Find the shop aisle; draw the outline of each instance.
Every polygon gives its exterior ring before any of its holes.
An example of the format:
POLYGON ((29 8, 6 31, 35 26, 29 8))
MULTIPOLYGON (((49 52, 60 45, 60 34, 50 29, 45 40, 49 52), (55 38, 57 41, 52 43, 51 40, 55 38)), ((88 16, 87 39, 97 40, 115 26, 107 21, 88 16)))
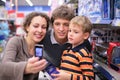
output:
POLYGON ((96 62, 106 70, 113 76, 115 76, 113 77, 117 80, 120 80, 120 73, 117 72, 109 67, 105 64, 97 60, 94 61, 96 62))

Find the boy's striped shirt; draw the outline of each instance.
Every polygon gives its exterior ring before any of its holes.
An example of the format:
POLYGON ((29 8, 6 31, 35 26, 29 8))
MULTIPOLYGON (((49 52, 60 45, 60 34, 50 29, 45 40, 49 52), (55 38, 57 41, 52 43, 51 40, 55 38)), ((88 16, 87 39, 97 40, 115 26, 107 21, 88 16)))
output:
POLYGON ((82 46, 81 48, 81 46, 77 46, 77 48, 69 50, 66 50, 63 52, 61 65, 60 69, 65 71, 71 74, 72 74, 72 78, 70 79, 75 80, 93 80, 94 78, 93 66, 92 65, 93 63, 92 54, 90 53, 89 52, 86 48, 82 46))

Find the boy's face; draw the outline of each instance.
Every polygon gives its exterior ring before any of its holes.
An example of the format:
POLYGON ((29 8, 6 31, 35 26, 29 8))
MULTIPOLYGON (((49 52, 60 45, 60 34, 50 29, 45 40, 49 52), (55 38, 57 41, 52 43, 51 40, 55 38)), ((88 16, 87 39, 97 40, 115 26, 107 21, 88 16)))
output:
POLYGON ((68 39, 69 43, 71 43, 74 47, 78 45, 83 43, 85 39, 87 39, 89 35, 89 33, 84 33, 82 30, 82 26, 74 25, 75 24, 70 24, 68 34, 68 39))
POLYGON ((60 40, 66 40, 67 38, 68 31, 69 25, 69 20, 62 19, 58 18, 59 19, 55 19, 53 25, 54 32, 55 38, 55 39, 59 41, 60 40))

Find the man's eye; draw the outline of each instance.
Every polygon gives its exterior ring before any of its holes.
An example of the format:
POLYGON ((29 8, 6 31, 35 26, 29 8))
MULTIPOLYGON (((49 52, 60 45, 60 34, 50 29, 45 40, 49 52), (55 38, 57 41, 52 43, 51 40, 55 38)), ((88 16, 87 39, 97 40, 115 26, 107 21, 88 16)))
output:
POLYGON ((59 23, 55 23, 55 25, 61 25, 59 23))
POLYGON ((65 25, 64 23, 64 26, 68 26, 70 25, 66 23, 65 25))

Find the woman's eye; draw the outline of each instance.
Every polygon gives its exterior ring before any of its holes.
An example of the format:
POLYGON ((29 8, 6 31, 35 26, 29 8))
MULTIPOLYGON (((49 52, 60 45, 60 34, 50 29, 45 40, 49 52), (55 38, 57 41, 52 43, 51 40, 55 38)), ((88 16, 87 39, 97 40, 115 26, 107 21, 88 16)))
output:
POLYGON ((33 25, 33 27, 37 28, 38 27, 40 26, 33 25))
POLYGON ((48 28, 46 26, 42 26, 43 30, 44 29, 48 28))

